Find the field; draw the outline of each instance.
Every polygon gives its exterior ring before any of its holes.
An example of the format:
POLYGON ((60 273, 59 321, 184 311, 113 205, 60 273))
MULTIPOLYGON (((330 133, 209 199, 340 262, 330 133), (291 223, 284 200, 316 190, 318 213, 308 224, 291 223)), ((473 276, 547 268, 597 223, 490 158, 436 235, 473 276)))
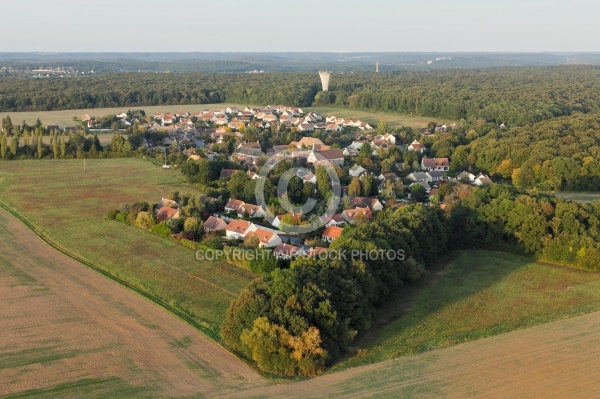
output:
POLYGON ((264 380, 248 366, 190 326, 132 292, 116 284, 49 247, 24 225, 0 208, 0 308, 2 312, 0 319, 0 397, 155 397, 221 394, 265 384, 264 380))
POLYGON ((600 396, 600 384, 595 372, 600 365, 600 312, 552 323, 414 356, 409 356, 327 375, 311 380, 250 390, 225 396, 239 398, 466 398, 596 398, 600 396))
POLYGON ((600 274, 537 263, 516 255, 483 251, 460 251, 449 265, 434 272, 431 277, 405 289, 402 296, 395 302, 380 310, 373 329, 355 342, 360 354, 337 365, 336 370, 450 346, 473 340, 593 311, 600 310, 600 274))
POLYGON ((556 192, 555 196, 563 199, 568 200, 579 202, 588 203, 594 201, 600 200, 600 192, 556 192))
MULTIPOLYGON (((143 109, 148 116, 158 112, 169 112, 174 113, 180 110, 191 112, 198 112, 207 109, 224 109, 230 106, 242 108, 252 104, 232 104, 226 103, 222 104, 171 105, 105 108, 73 110, 18 112, 0 112, 0 118, 10 117, 13 123, 20 123, 24 120, 29 124, 34 124, 38 118, 46 125, 58 125, 62 128, 66 126, 74 126, 73 117, 80 119, 85 114, 98 117, 125 112, 129 109, 143 109)), ((309 107, 304 110, 315 111, 324 116, 332 114, 339 117, 358 119, 372 124, 374 128, 381 119, 387 121, 390 127, 406 126, 416 128, 426 127, 429 122, 434 121, 441 123, 448 123, 434 118, 405 115, 401 115, 390 113, 359 111, 339 108, 309 107)))
POLYGON ((183 105, 138 106, 111 108, 82 109, 76 110, 44 111, 18 112, 0 112, 0 118, 10 117, 13 123, 20 123, 24 120, 29 124, 34 125, 38 117, 44 125, 58 125, 62 128, 66 126, 75 126, 74 117, 80 119, 85 114, 95 117, 103 117, 107 115, 119 114, 130 109, 141 109, 145 111, 147 115, 152 115, 158 112, 167 113, 174 113, 183 110, 189 112, 198 112, 207 109, 224 109, 230 106, 245 108, 249 104, 243 105, 225 103, 227 104, 205 104, 183 105))
POLYGON ((182 193, 195 191, 183 183, 183 178, 178 171, 161 168, 142 160, 122 159, 118 160, 87 160, 85 173, 82 161, 68 160, 16 161, 2 164, 0 172, 0 201, 26 217, 28 222, 59 247, 89 263, 95 265, 188 320, 215 340, 219 340, 219 330, 229 303, 254 278, 251 273, 222 262, 201 262, 196 260, 193 251, 147 232, 109 220, 103 220, 108 209, 118 208, 121 203, 143 200, 154 204, 171 191, 178 190, 182 193))
POLYGON ((0 355, 0 396, 5 393, 57 396, 110 396, 117 391, 123 396, 162 396, 196 394, 204 396, 282 397, 451 396, 569 396, 594 393, 599 388, 592 370, 599 366, 600 312, 533 328, 529 327, 600 310, 600 274, 538 263, 520 256, 484 251, 459 251, 433 271, 431 276, 403 290, 401 297, 378 312, 373 329, 356 340, 356 355, 337 364, 327 375, 305 382, 272 385, 214 343, 199 335, 194 326, 216 341, 229 303, 254 276, 243 270, 224 263, 195 261, 193 252, 142 230, 102 218, 107 211, 125 202, 143 200, 154 202, 172 191, 193 192, 177 171, 164 169, 138 159, 88 160, 85 173, 80 160, 4 161, 0 170, 0 202, 26 218, 25 222, 54 245, 112 275, 187 321, 191 326, 96 273, 47 247, 21 224, 0 212, 0 300, 2 304, 0 355))
POLYGON ((449 122, 451 121, 439 120, 436 118, 407 115, 403 115, 391 113, 364 111, 360 111, 340 108, 326 107, 308 107, 309 111, 314 111, 323 116, 332 115, 339 117, 355 119, 359 119, 364 122, 367 122, 375 128, 380 119, 386 121, 390 127, 396 127, 405 126, 415 128, 422 128, 427 127, 428 123, 434 121, 440 124, 449 122))

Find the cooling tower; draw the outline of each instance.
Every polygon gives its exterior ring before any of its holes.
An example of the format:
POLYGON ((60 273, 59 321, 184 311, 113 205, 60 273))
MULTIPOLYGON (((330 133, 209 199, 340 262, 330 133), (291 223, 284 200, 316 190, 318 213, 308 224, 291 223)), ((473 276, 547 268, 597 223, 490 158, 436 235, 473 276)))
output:
POLYGON ((324 91, 328 91, 329 82, 331 74, 331 72, 325 71, 320 71, 319 74, 322 84, 322 90, 324 91))

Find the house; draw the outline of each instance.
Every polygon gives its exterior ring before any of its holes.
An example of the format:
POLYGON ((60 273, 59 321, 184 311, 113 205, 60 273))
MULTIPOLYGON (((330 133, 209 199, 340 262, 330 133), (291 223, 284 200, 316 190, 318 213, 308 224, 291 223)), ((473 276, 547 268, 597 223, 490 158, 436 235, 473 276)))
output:
POLYGON ((179 219, 180 215, 180 213, 179 209, 170 207, 168 206, 163 206, 157 211, 156 215, 156 219, 158 223, 169 220, 174 219, 179 219))
POLYGON ((349 169, 349 175, 353 177, 359 177, 364 173, 366 172, 366 169, 356 164, 354 166, 349 169))
POLYGON ((272 248, 277 246, 282 243, 282 239, 273 231, 260 228, 256 228, 256 230, 248 232, 246 238, 255 236, 258 237, 259 245, 260 248, 272 248))
POLYGON ((293 141, 288 145, 293 146, 294 146, 299 149, 304 148, 311 148, 316 145, 317 146, 323 146, 324 144, 321 140, 317 138, 307 137, 303 137, 300 141, 296 142, 297 141, 293 141))
MULTIPOLYGON (((346 224, 346 221, 343 219, 342 214, 334 214, 331 218, 326 224, 326 226, 342 226, 346 224)), ((326 216, 325 215, 320 218, 324 221, 327 220, 326 216)))
MULTIPOLYGON (((286 215, 276 215, 272 222, 271 223, 272 226, 276 228, 280 228, 282 221, 283 217, 286 216, 286 215)), ((301 222, 302 216, 301 214, 287 214, 288 217, 290 217, 299 224, 301 222)))
POLYGON ((191 154, 188 158, 188 160, 199 161, 203 160, 202 159, 199 155, 193 154, 191 154))
POLYGON ((474 183, 475 185, 480 186, 486 186, 491 184, 493 182, 492 181, 488 176, 481 173, 475 178, 474 183))
POLYGON ((295 256, 301 253, 301 248, 290 244, 284 243, 279 243, 275 248, 273 252, 277 259, 290 259, 295 256))
POLYGON ((341 167, 344 163, 344 155, 341 149, 330 149, 328 150, 324 150, 320 151, 312 150, 307 158, 307 162, 310 164, 314 164, 320 161, 328 161, 331 163, 341 167))
POLYGON ((244 204, 240 206, 237 210, 238 217, 243 217, 248 214, 248 217, 264 217, 265 213, 263 209, 259 206, 251 204, 245 203, 244 204))
POLYGON ((380 134, 375 136, 374 140, 377 141, 386 141, 389 143, 394 144, 396 143, 396 139, 395 136, 389 133, 386 133, 383 135, 380 134))
POLYGON ((231 198, 230 198, 224 208, 225 212, 237 212, 239 208, 245 204, 245 202, 231 198))
POLYGON ((232 175, 239 171, 236 169, 222 169, 220 176, 220 180, 226 180, 232 177, 232 175))
POLYGON ((227 225, 227 223, 222 219, 217 217, 211 216, 205 221, 204 226, 204 231, 207 232, 214 231, 218 231, 226 229, 227 225))
POLYGON ((355 224, 360 218, 364 218, 367 222, 373 219, 372 211, 367 207, 364 208, 357 208, 344 210, 342 213, 342 217, 347 223, 351 224, 355 224))
POLYGON ((391 180, 395 181, 400 179, 399 178, 395 173, 391 172, 389 173, 382 173, 376 178, 381 181, 391 180))
POLYGON ((408 146, 408 150, 412 151, 416 151, 420 153, 424 153, 423 152, 426 148, 427 147, 423 144, 422 144, 416 140, 415 140, 408 146))
POLYGON ((449 171, 449 163, 448 158, 423 158, 421 163, 421 167, 423 170, 434 171, 449 171))
POLYGON ((446 174, 442 172, 438 171, 427 171, 425 173, 427 177, 427 181, 430 182, 436 182, 445 178, 446 176, 446 174))
POLYGON ((256 231, 257 227, 253 223, 243 220, 232 220, 227 226, 225 230, 227 239, 244 239, 248 233, 256 231))
POLYGON ((176 201, 169 199, 165 198, 161 198, 161 201, 155 206, 155 210, 157 211, 162 208, 164 207, 168 207, 177 209, 180 207, 179 206, 176 201))
POLYGON ((407 176, 407 179, 414 182, 424 181, 428 181, 428 177, 426 173, 424 172, 413 172, 407 176))
POLYGON ((383 205, 381 203, 377 198, 367 197, 356 197, 351 201, 351 206, 355 208, 367 208, 373 211, 379 211, 383 209, 383 205))
POLYGON ((457 179, 463 182, 474 182, 476 178, 476 176, 471 173, 467 172, 468 171, 464 171, 457 175, 457 179))
POLYGON ((425 189, 428 194, 431 190, 431 187, 427 181, 418 181, 409 185, 409 189, 413 189, 411 188, 416 185, 420 185, 425 188, 425 189))
POLYGON ((334 226, 330 226, 326 228, 322 234, 322 240, 326 242, 332 242, 341 236, 342 233, 344 229, 340 227, 334 226))

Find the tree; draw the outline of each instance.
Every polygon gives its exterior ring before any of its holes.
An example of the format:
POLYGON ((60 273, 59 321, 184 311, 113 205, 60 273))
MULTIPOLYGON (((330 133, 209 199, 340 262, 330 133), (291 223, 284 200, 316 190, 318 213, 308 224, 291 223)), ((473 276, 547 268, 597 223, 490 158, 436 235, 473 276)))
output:
POLYGON ((382 120, 380 120, 377 125, 376 129, 378 133, 383 135, 383 134, 387 133, 388 129, 388 124, 386 121, 382 120))
POLYGON ((227 183, 227 188, 229 191, 232 198, 236 198, 241 199, 245 197, 244 195, 246 183, 251 180, 246 173, 242 171, 236 171, 231 177, 227 183))
POLYGON ((348 195, 352 197, 360 197, 363 192, 362 185, 361 187, 361 182, 358 177, 353 177, 350 183, 348 190, 348 195))
POLYGON ((333 193, 332 189, 331 180, 329 176, 325 167, 321 166, 317 166, 316 171, 317 187, 317 191, 322 199, 329 199, 333 193))
POLYGON ((294 175, 288 182, 287 192, 290 201, 295 204, 299 204, 303 203, 303 193, 304 185, 302 179, 294 175))
POLYGON ((7 140, 6 135, 4 135, 4 134, 0 136, 0 158, 2 159, 6 159, 8 148, 7 140))
POLYGON ((367 173, 364 173, 360 178, 361 189, 362 195, 366 197, 370 196, 373 188, 374 182, 374 178, 371 174, 367 173))
POLYGON ((425 199, 426 194, 426 190, 422 185, 418 184, 414 184, 411 188, 411 198, 416 201, 419 202, 423 202, 425 199))
POLYGON ((43 157, 44 153, 44 148, 43 144, 42 137, 40 134, 37 138, 37 158, 40 159, 43 157))

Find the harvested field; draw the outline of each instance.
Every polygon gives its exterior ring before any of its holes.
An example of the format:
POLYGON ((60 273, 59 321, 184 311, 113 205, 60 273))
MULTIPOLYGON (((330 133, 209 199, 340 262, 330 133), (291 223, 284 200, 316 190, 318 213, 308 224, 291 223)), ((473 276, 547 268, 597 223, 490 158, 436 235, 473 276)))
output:
POLYGON ((226 396, 228 397, 311 398, 374 398, 576 398, 600 398, 600 382, 594 371, 600 366, 600 312, 514 332, 453 347, 352 369, 320 377, 312 380, 258 389, 226 396))
POLYGON ((264 384, 264 380, 248 366, 189 325, 142 298, 50 248, 22 224, 0 209, 0 329, 2 336, 0 343, 0 395, 63 397, 67 396, 152 397, 223 394, 264 384))

